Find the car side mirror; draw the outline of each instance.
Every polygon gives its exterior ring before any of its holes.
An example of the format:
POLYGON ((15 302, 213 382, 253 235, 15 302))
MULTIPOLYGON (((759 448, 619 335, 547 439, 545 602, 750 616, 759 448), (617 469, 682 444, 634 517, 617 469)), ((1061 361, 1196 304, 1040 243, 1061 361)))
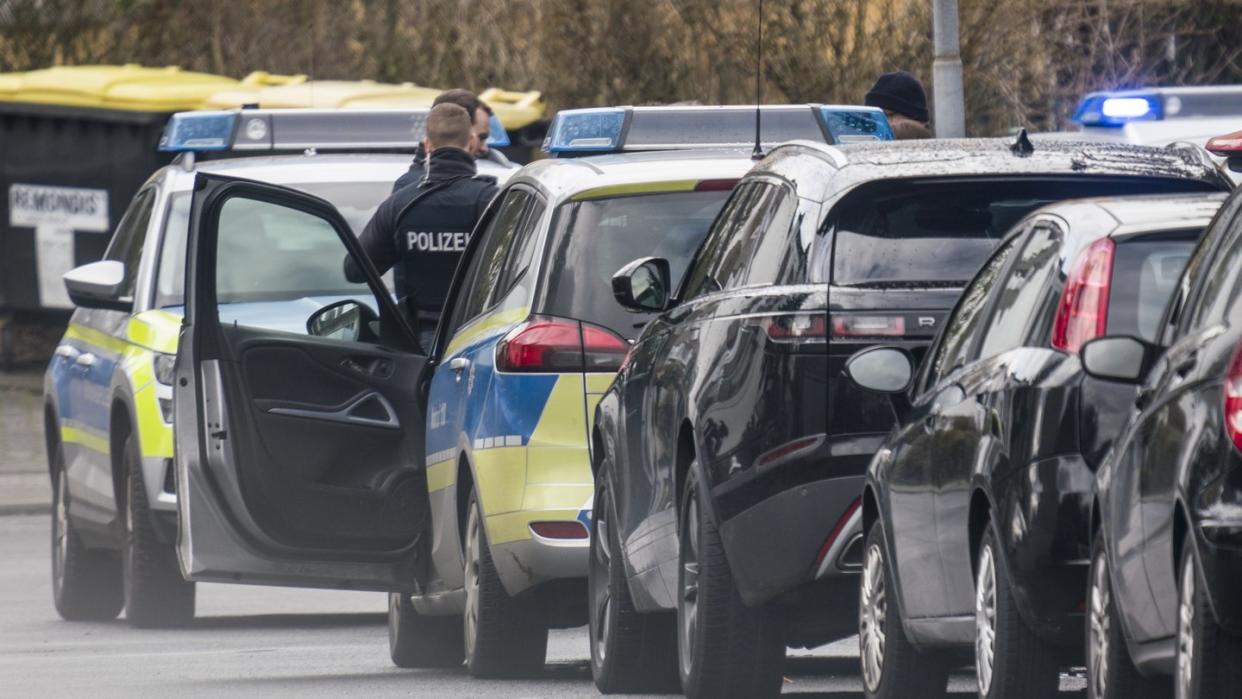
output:
POLYGON ((1131 336, 1108 336, 1089 341, 1079 350, 1084 371, 1090 377, 1107 381, 1135 384, 1140 383, 1155 363, 1161 348, 1138 338, 1131 336))
POLYGON ((665 310, 670 306, 671 280, 670 265, 667 259, 655 257, 645 257, 633 261, 620 269, 612 278, 612 288, 614 297, 626 309, 637 312, 657 312, 665 310))
POLYGON ((902 349, 884 346, 875 346, 862 351, 852 356, 846 363, 845 372, 849 379, 862 388, 871 392, 889 395, 905 393, 910 387, 914 374, 914 363, 910 355, 902 349))
POLYGON ((378 335, 371 325, 380 319, 377 314, 369 306, 352 299, 346 299, 320 308, 309 317, 306 324, 308 334, 312 336, 354 342, 364 341, 368 342, 377 341, 378 335))
POLYGON ((63 275, 63 280, 70 299, 77 306, 85 308, 116 310, 128 312, 133 309, 133 298, 121 296, 124 290, 126 271, 123 262, 112 260, 103 260, 84 265, 73 269, 63 275))

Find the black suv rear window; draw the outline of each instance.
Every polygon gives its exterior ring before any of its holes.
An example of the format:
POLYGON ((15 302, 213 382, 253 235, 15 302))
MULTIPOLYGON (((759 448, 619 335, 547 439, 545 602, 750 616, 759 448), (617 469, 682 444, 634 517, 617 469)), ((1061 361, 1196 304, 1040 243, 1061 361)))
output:
POLYGON ((836 285, 866 287, 964 287, 1011 227, 1032 210, 1064 199, 1135 194, 1211 191, 1207 184, 1191 180, 1164 180, 1148 178, 1069 177, 886 181, 860 187, 838 204, 828 223, 835 227, 830 279, 836 285))
POLYGON ((558 207, 553 224, 553 237, 547 276, 545 313, 599 324, 628 339, 634 338, 651 315, 628 312, 612 296, 611 281, 613 274, 630 261, 645 256, 662 257, 670 261, 672 288, 677 288, 689 262, 728 196, 729 191, 696 191, 690 192, 643 194, 569 202, 558 207))

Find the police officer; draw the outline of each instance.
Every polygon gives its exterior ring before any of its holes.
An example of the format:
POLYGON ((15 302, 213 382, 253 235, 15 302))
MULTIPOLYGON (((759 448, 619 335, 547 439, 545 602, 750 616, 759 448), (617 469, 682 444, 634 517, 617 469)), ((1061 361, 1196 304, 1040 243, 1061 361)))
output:
MULTIPOLYGON (((466 149, 476 159, 489 157, 488 141, 490 137, 491 117, 494 113, 491 107, 481 100, 472 92, 462 89, 450 89, 439 94, 432 103, 433 107, 446 103, 462 106, 473 119, 472 128, 474 138, 466 149)), ((426 152, 422 144, 419 144, 409 170, 396 180, 393 188, 394 192, 409 184, 420 181, 424 175, 426 152)))
MULTIPOLYGON (((445 103, 433 107, 427 117, 423 146, 428 154, 421 180, 402 187, 382 202, 360 236, 360 241, 369 258, 381 274, 394 267, 398 297, 403 299, 407 312, 417 325, 423 347, 429 348, 453 274, 474 226, 497 191, 495 178, 477 174, 474 158, 468 151, 472 137, 472 120, 466 110, 457 105, 445 103)), ((353 282, 363 281, 363 274, 351 260, 345 262, 345 274, 353 282)))

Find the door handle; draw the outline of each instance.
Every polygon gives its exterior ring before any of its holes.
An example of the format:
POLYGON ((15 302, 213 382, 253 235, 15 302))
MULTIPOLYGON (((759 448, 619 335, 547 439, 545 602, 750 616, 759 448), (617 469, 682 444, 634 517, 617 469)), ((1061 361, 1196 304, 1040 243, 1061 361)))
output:
POLYGON ((75 360, 75 365, 87 369, 94 367, 97 362, 97 357, 91 353, 82 353, 77 356, 75 360))
POLYGON ((449 368, 455 373, 456 381, 460 383, 462 372, 470 366, 470 360, 465 357, 457 357, 449 361, 449 368))
POLYGON ((56 348, 54 353, 61 358, 69 360, 75 360, 81 354, 79 350, 69 345, 61 345, 56 348))

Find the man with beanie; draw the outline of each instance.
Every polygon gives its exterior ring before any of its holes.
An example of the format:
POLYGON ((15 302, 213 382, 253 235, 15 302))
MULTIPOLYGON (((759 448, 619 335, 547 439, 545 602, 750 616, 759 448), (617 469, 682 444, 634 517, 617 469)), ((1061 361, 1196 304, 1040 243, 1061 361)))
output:
POLYGON ((883 109, 890 123, 895 138, 899 140, 927 138, 932 138, 926 95, 923 86, 910 72, 898 71, 882 74, 865 97, 865 105, 883 109))

